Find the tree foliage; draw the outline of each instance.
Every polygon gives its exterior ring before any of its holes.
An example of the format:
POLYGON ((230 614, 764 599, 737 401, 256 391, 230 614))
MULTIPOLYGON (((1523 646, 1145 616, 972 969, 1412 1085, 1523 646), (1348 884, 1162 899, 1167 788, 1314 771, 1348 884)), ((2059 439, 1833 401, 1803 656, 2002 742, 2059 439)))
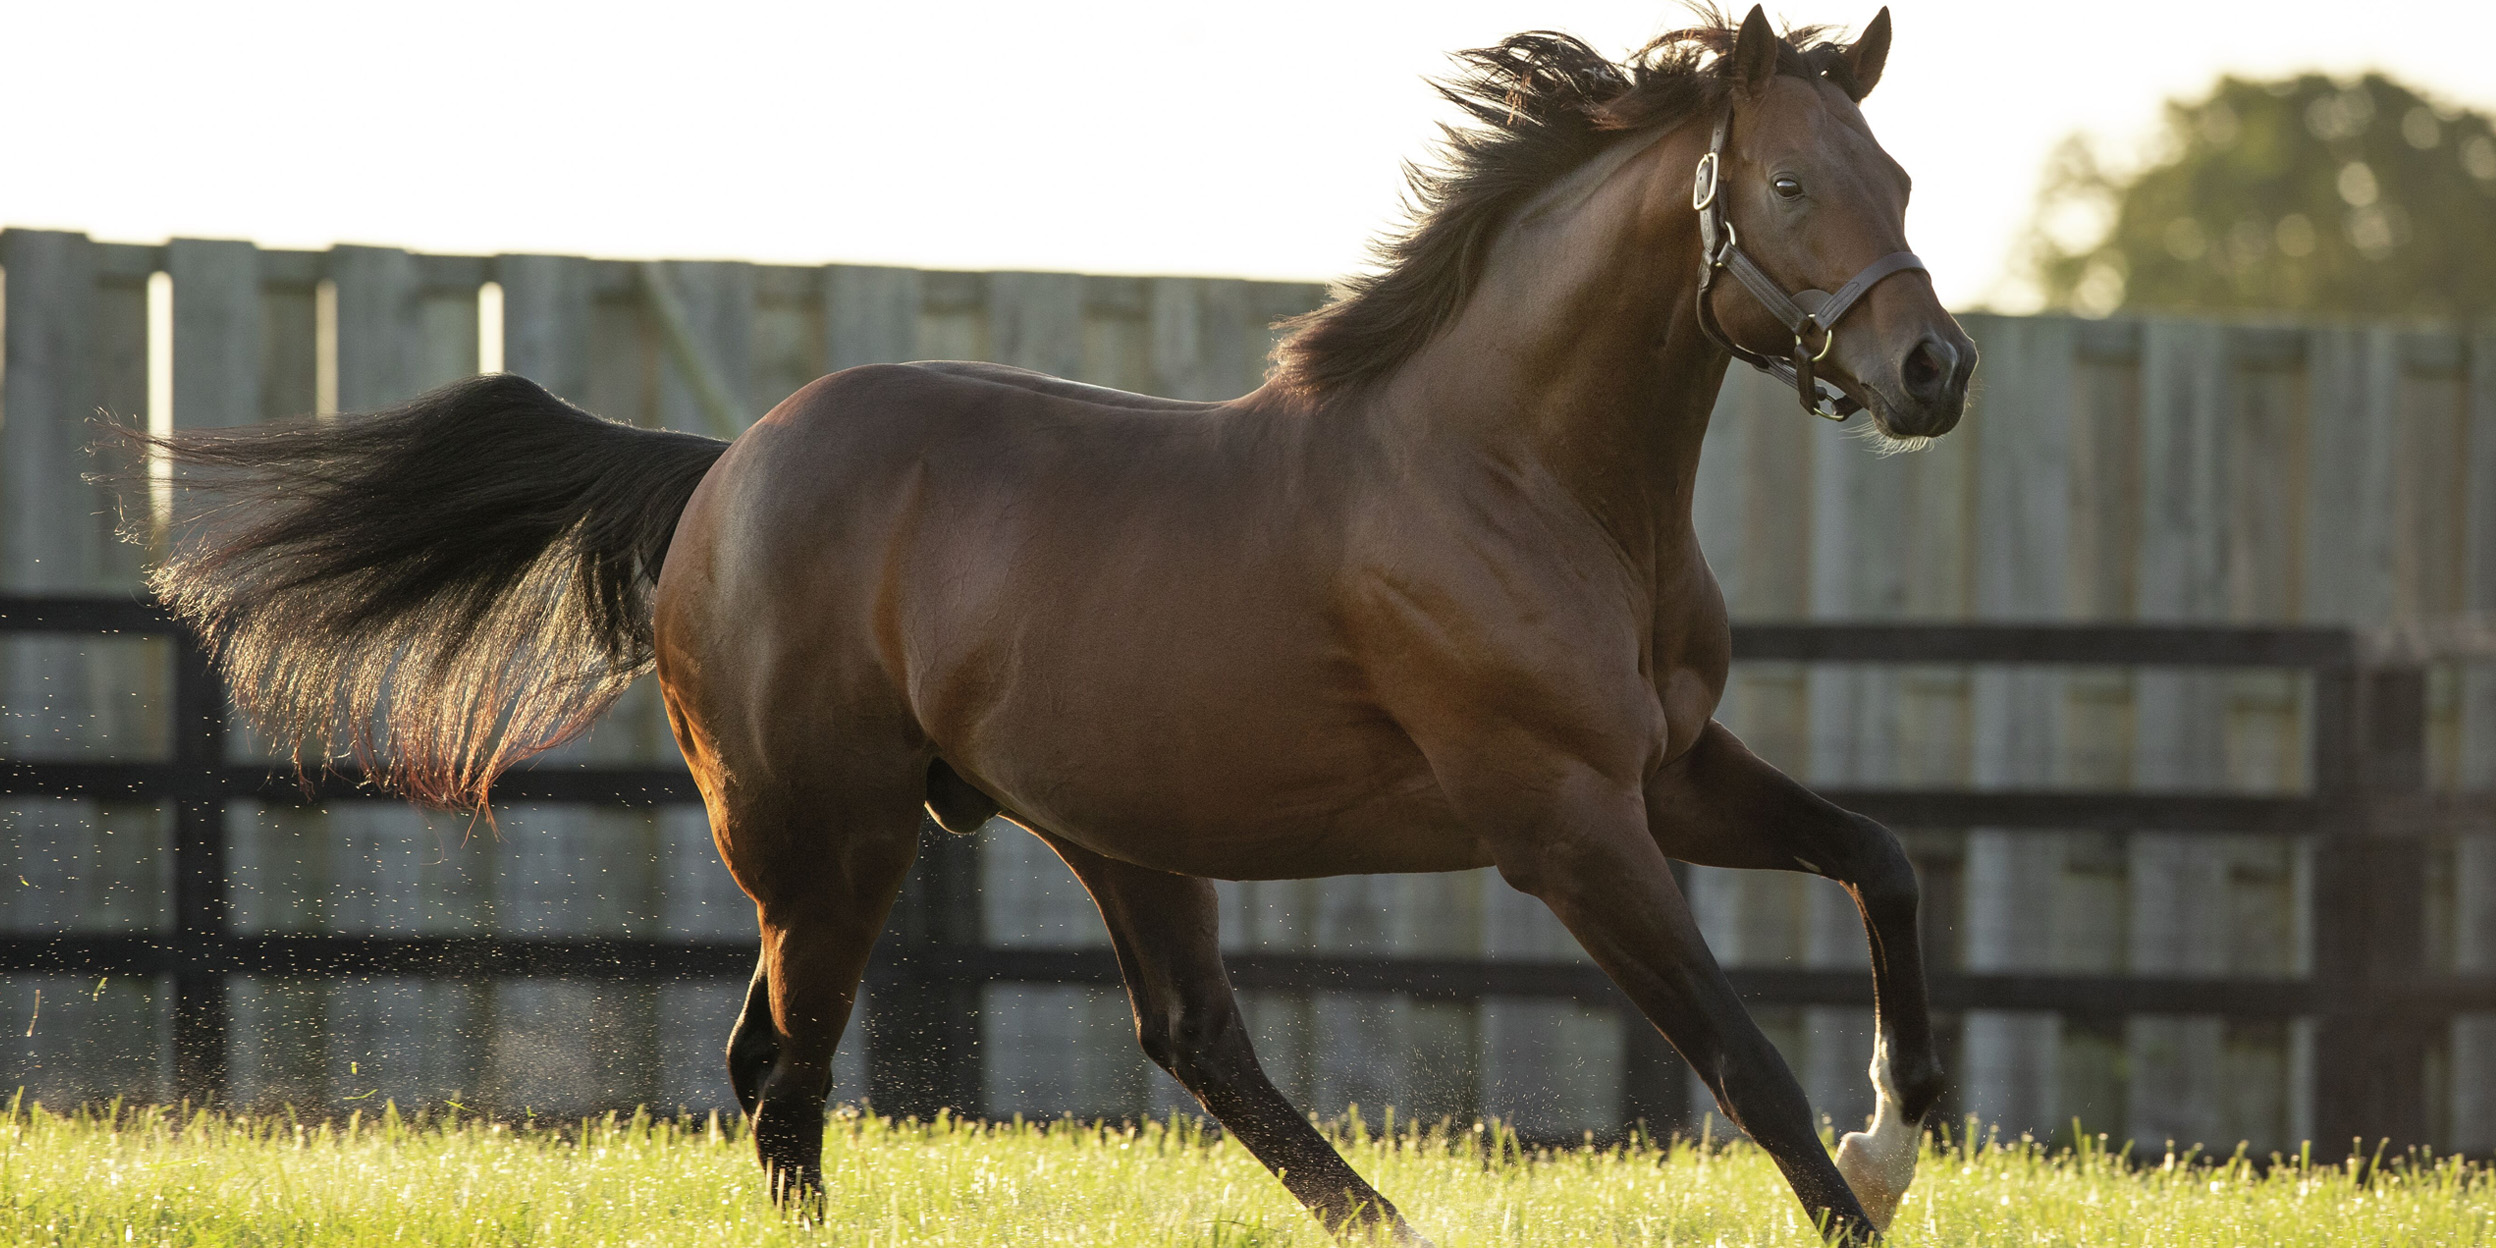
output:
POLYGON ((2345 84, 2313 74, 2267 83, 2224 77, 2205 100, 2169 102, 2159 156, 2134 173, 2109 172, 2077 137, 2056 150, 2031 241, 2035 275, 2050 304, 2096 314, 2123 308, 2199 311, 2277 310, 2310 313, 2473 319, 2496 313, 2496 136, 2486 115, 2441 106, 2378 73, 2345 84))

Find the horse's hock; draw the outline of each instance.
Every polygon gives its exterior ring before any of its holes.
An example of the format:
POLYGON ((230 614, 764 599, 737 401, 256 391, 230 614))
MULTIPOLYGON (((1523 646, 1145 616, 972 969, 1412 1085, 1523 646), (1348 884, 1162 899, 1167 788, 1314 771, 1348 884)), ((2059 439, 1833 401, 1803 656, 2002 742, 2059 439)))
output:
MULTIPOLYGON (((2284 667, 1812 662, 1803 645, 1737 667, 1720 717, 1791 773, 1829 791, 2081 789, 2149 794, 2137 827, 2106 811, 1975 826, 1946 801, 1899 818, 1922 873, 1956 1109, 2049 1137, 2075 1117, 2116 1137, 2284 1147, 2331 1130, 2351 1096, 2401 1100, 2418 1144, 2496 1150, 2496 1014, 2446 1009, 2496 1001, 2496 826, 2433 794, 2496 787, 2496 671, 2448 664, 2373 690, 2354 719, 2334 678, 2284 667), (2264 800, 2333 789, 2335 761, 2396 753, 2406 707, 2421 808, 2463 812, 2416 834, 2327 847, 2277 826, 2218 826, 2186 791, 2264 800), (2309 984, 2439 977, 2358 1038, 2309 984), (2390 1083, 2352 1092, 2330 1055, 2381 1050, 2390 1083), (2352 898, 2335 885, 2358 869, 2410 891, 2352 898), (2358 965, 2323 936, 2370 931, 2358 965), (2375 735, 2317 742, 2350 723, 2375 735)), ((570 1113, 632 1104, 732 1108, 717 1050, 751 960, 752 910, 723 874, 647 688, 558 761, 641 777, 637 795, 535 779, 498 803, 499 836, 383 802, 179 788, 148 767, 212 764, 177 726, 216 719, 168 638, 58 613, 59 630, 0 635, 0 746, 8 755, 0 1018, 14 1038, 1 1083, 53 1104, 116 1095, 349 1106, 387 1099, 570 1113), (327 937, 316 959, 274 936, 327 937)), ((1716 408, 1696 518, 1738 621, 2016 621, 2410 625, 2496 610, 2496 339, 2434 330, 1968 316, 1985 368, 1968 421, 1922 453, 1884 458, 1794 409, 1793 394, 1737 369, 1716 408)), ((497 364, 618 419, 722 434, 825 370, 887 359, 989 359, 1150 393, 1219 399, 1256 384, 1274 321, 1321 301, 1309 284, 415 254, 375 247, 296 253, 190 239, 150 248, 14 229, 0 234, 7 345, 0 392, 0 585, 25 629, 28 596, 130 595, 140 566, 79 474, 96 408, 193 429, 380 405, 497 364)), ((1694 1128, 1705 1100, 1536 903, 1477 873, 1223 886, 1224 935, 1268 1071, 1304 1107, 1428 1118, 1498 1114, 1548 1138, 1647 1121, 1694 1128)), ((1091 903, 1036 840, 931 838, 840 1068, 841 1098, 1029 1116, 1161 1113, 1189 1102, 1139 1055, 1091 903)), ((1846 898, 1821 880, 1692 869, 1686 881, 1707 932, 1822 1111, 1849 1129, 1871 1110, 1861 928, 1846 898)), ((258 761, 238 731, 223 759, 258 761)))

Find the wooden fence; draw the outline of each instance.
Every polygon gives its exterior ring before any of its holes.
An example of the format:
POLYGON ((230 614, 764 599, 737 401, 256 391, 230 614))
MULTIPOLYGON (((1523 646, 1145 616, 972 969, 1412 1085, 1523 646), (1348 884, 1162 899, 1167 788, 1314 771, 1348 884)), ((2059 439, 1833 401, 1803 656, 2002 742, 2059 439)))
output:
MULTIPOLYGON (((2328 678, 2233 664, 2134 669, 2147 650, 2040 666, 1930 644, 1838 664, 1795 645, 1748 652, 1723 716, 1772 758, 1905 829, 1927 879, 1955 1038, 1958 1108, 2044 1134, 2076 1115, 2117 1135, 2285 1145, 2352 1120, 2330 1005, 2337 852, 2259 802, 2324 802, 2341 762, 2328 678), (1945 791, 2024 794, 2027 806, 1944 800, 1945 791), (2043 794, 2078 789, 2137 796, 2098 807, 2043 794)), ((2399 626, 2496 608, 2496 339, 2429 330, 1975 317, 1984 387, 1963 429, 1920 454, 1881 459, 1740 373, 1720 401, 1700 503, 1700 531, 1740 620, 2399 626)), ((561 770, 536 771, 505 802, 500 838, 384 804, 228 791, 212 817, 145 789, 11 784, 4 1019, 28 1018, 16 1077, 50 1097, 197 1087, 202 1052, 176 962, 40 963, 57 940, 158 942, 187 923, 185 847, 223 852, 227 940, 335 939, 349 979, 238 973, 219 994, 226 1095, 342 1105, 361 1095, 571 1110, 620 1103, 724 1105, 717 1052, 752 926, 677 785, 634 807, 565 804, 561 770), (719 962, 602 981, 592 964, 649 939, 710 948, 719 962), (388 941, 478 940, 423 966, 388 941), (565 974, 418 975, 427 966, 565 974)), ((0 593, 128 595, 138 569, 75 474, 96 407, 190 428, 376 405, 496 362, 616 418, 716 432, 829 368, 884 358, 986 357, 1158 393, 1216 398, 1254 385, 1273 318, 1315 304, 1317 287, 1220 280, 424 256, 375 247, 287 253, 195 239, 142 248, 19 229, 0 234, 7 349, 0 389, 0 593)), ((1224 886, 1225 926, 1269 1068, 1308 1107, 1393 1104, 1409 1115, 1500 1113, 1555 1136, 1697 1104, 1642 1029, 1625 1027, 1555 923, 1485 873, 1224 886)), ((969 979, 879 973, 868 1031, 978 1043, 979 1065, 944 1065, 898 1043, 843 1058, 843 1094, 928 1095, 997 1113, 1154 1112, 1181 1096, 1136 1056, 1088 901, 1029 837, 945 841, 903 924, 922 971, 982 958, 969 979)), ((2496 1007, 2468 978, 2496 967, 2496 821, 2455 800, 2415 851, 2401 940, 2363 945, 2405 974, 2414 1095, 2382 1098, 2403 1138, 2496 1149, 2496 1007)), ((1863 1113, 1869 1038, 1854 917, 1818 880, 1692 870, 1702 920, 1826 1113, 1863 1113)), ((0 753, 27 765, 139 765, 186 749, 168 640, 0 637, 0 753)), ((2496 684, 2484 670, 2442 665, 2416 678, 2418 782, 2430 791, 2496 788, 2496 684)), ((645 689, 556 765, 667 774, 678 768, 645 689)), ((229 765, 264 765, 238 738, 229 765)))

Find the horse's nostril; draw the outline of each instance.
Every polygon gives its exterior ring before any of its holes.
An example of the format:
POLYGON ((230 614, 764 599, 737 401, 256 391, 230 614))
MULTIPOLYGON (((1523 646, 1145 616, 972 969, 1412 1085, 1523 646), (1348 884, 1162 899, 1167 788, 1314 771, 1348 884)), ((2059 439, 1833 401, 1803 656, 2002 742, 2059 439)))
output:
POLYGON ((1908 395, 1921 401, 1933 401, 1939 399, 1946 388, 1957 364, 1957 354, 1948 344, 1929 334, 1909 352, 1902 366, 1902 380, 1908 395))

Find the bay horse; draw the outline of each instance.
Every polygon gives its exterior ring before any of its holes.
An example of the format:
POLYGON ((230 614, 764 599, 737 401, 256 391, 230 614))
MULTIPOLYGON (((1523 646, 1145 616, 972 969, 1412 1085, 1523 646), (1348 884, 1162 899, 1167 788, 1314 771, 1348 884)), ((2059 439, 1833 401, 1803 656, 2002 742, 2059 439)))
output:
POLYGON ((1857 105, 1880 79, 1891 36, 1886 9, 1850 44, 1808 27, 1779 36, 1756 7, 1738 27, 1711 15, 1616 64, 1567 36, 1530 32, 1471 54, 1444 92, 1470 114, 1377 270, 1289 328, 1269 381, 1230 403, 1169 402, 977 362, 865 366, 818 379, 730 443, 602 421, 515 376, 479 376, 373 415, 133 440, 171 458, 187 485, 155 589, 214 648, 240 703, 279 739, 354 753, 418 801, 479 810, 500 770, 581 730, 636 676, 653 668, 726 866, 757 907, 762 949, 727 1062, 776 1198, 814 1209, 831 1063, 875 941, 915 854, 922 809, 959 834, 1001 814, 1048 843, 1089 889, 1112 936, 1142 1047, 1333 1232, 1420 1239, 1261 1073, 1218 951, 1214 880, 1492 868, 1545 904, 1682 1055, 1830 1235, 1858 1239, 1885 1227, 1912 1175, 1921 1123, 1942 1089, 1919 954, 1917 877, 1893 835, 1785 778, 1710 718, 1728 676, 1728 616, 1689 516, 1704 426, 1732 358, 1774 369, 1822 416, 1865 409, 1882 436, 1919 440, 1956 424, 1976 355, 1903 241, 1908 178, 1876 143, 1857 105), (1819 873, 1850 890, 1868 927, 1877 1005, 1876 1116, 1828 1155, 1800 1088, 1707 949, 1667 861, 1819 873))

